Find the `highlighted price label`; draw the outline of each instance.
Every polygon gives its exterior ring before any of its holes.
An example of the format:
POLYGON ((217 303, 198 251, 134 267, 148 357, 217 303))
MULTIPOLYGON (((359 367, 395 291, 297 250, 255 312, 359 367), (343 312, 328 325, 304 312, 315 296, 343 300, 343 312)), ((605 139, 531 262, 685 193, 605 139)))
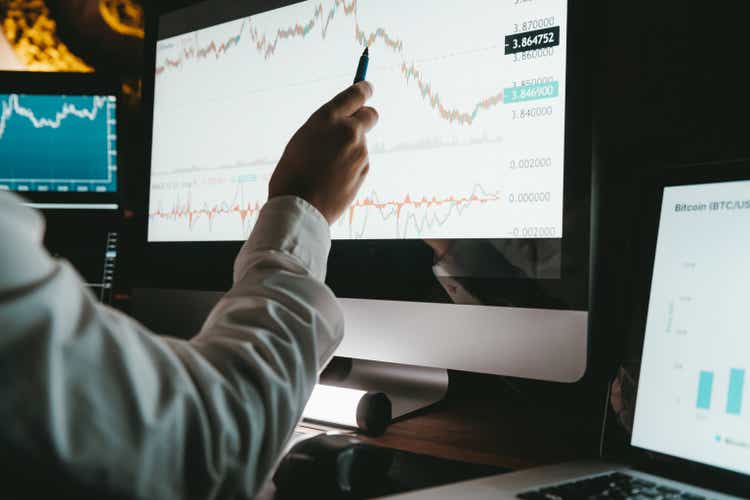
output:
POLYGON ((560 41, 560 29, 558 25, 554 27, 547 28, 510 35, 505 36, 505 54, 508 55, 555 46, 559 45, 560 41))
POLYGON ((559 93, 559 83, 556 81, 546 83, 506 88, 503 93, 503 102, 508 104, 558 97, 559 93))

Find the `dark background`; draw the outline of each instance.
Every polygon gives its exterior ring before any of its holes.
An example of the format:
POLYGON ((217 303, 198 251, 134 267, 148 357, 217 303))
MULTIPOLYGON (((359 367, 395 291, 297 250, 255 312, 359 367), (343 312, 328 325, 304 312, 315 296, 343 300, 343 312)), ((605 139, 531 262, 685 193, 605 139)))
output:
POLYGON ((640 281, 643 268, 634 258, 640 243, 638 239, 641 187, 644 178, 655 169, 667 164, 680 164, 750 157, 750 139, 748 131, 750 100, 743 90, 747 74, 747 14, 742 2, 607 2, 600 14, 603 20, 601 36, 604 43, 597 62, 594 102, 594 185, 596 228, 595 276, 592 309, 595 314, 595 340, 598 346, 620 351, 630 328, 638 329, 641 325, 632 325, 632 284, 640 281))

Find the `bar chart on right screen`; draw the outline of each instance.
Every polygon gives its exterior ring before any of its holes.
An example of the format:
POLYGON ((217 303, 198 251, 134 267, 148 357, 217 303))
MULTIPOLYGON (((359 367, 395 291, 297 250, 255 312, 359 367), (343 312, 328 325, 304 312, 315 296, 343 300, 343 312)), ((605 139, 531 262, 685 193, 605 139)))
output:
MULTIPOLYGON (((726 404, 721 408, 717 408, 731 415, 740 415, 742 412, 743 394, 745 375, 745 369, 733 368, 726 373, 727 377, 726 404)), ((712 410, 714 371, 701 371, 699 375, 697 399, 696 408, 700 410, 712 410)))
POLYGON ((750 467, 750 383, 747 377, 750 366, 750 293, 746 290, 750 277, 750 256, 747 251, 750 239, 750 182, 742 181, 665 188, 653 271, 633 441, 634 445, 747 473, 750 467))

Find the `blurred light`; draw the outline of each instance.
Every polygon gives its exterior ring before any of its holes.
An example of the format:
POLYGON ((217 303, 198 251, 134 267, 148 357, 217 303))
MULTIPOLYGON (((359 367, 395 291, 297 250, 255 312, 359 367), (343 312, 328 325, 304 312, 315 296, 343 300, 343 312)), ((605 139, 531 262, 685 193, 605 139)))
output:
POLYGON ((123 35, 144 39, 144 15, 143 8, 137 3, 132 0, 99 0, 99 9, 102 17, 112 30, 123 35))
POLYGON ((8 41, 2 33, 0 33, 0 70, 12 70, 17 71, 24 70, 25 66, 19 61, 8 41))
POLYGON ((366 391, 317 384, 314 388, 311 396, 303 412, 303 418, 341 426, 357 428, 357 408, 366 391))
POLYGON ((93 72, 93 68, 71 52, 68 48, 57 36, 57 25, 50 15, 49 9, 43 0, 5 0, 5 17, 2 21, 2 31, 24 69, 34 71, 56 71, 93 72))

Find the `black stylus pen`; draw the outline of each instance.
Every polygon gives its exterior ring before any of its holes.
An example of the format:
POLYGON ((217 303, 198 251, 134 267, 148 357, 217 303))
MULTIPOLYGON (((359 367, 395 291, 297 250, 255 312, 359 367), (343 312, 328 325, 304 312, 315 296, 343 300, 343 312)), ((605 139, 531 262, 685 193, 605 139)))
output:
POLYGON ((363 52, 359 60, 358 66, 355 74, 354 83, 360 82, 365 80, 369 61, 369 51, 367 46, 363 52))

